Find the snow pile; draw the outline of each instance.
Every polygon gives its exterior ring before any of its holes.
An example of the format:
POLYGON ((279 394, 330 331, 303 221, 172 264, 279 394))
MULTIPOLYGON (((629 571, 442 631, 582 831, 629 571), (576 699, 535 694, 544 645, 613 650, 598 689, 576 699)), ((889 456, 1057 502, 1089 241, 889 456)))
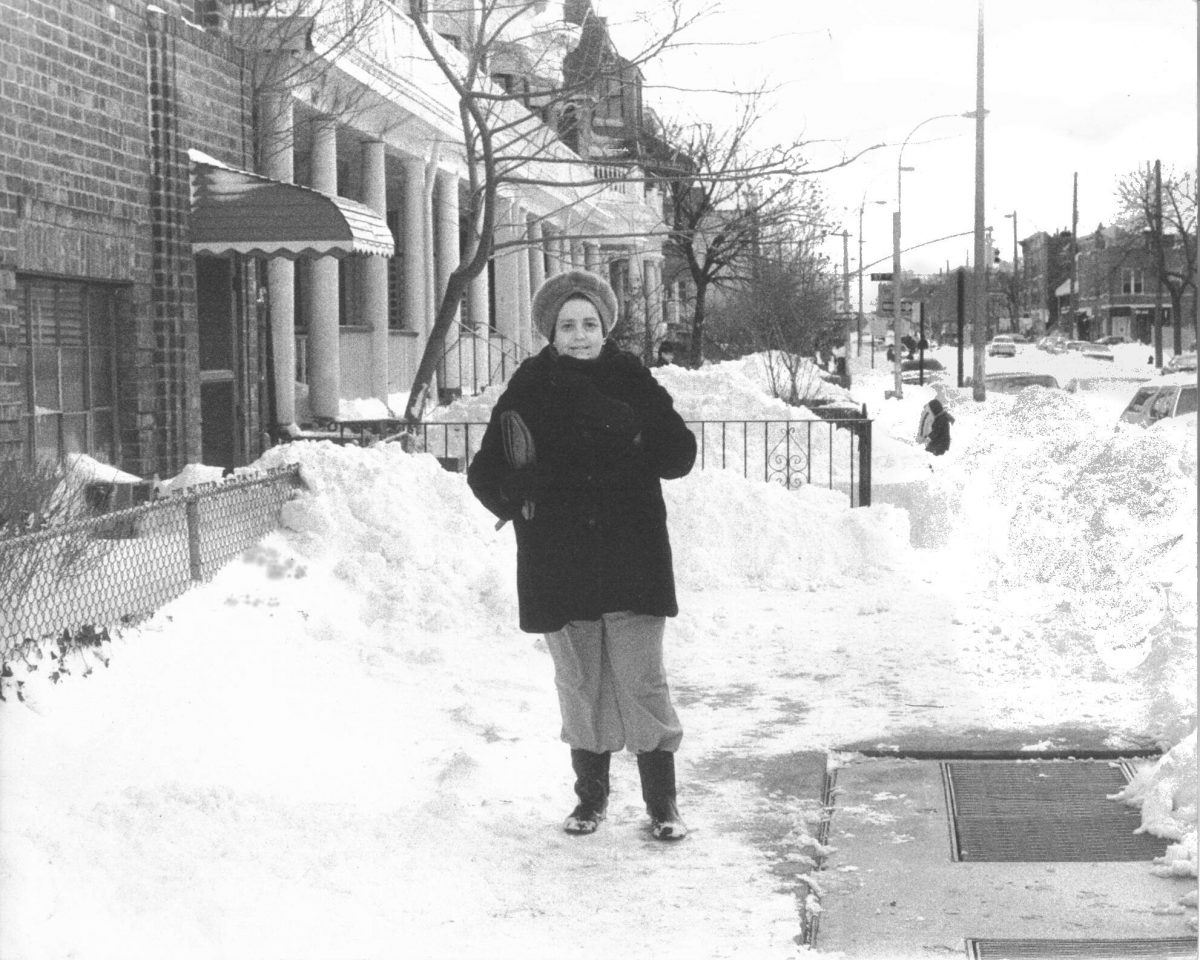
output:
POLYGON ((848 511, 846 495, 811 485, 790 493, 781 484, 743 479, 737 472, 721 470, 697 470, 684 479, 663 484, 669 515, 677 578, 682 589, 701 589, 742 586, 781 590, 814 589, 825 583, 886 575, 907 553, 908 521, 900 511, 886 507, 873 511, 848 511))
POLYGON ((802 420, 817 419, 809 408, 790 406, 767 391, 763 366, 756 356, 704 366, 696 371, 677 366, 653 368, 655 376, 673 397, 676 409, 686 421, 706 421, 740 419, 757 420, 802 420))
POLYGON ((359 589, 364 605, 355 613, 366 625, 404 621, 427 632, 453 631, 483 621, 500 628, 510 626, 515 617, 514 563, 508 536, 498 537, 490 517, 472 496, 461 475, 446 472, 431 455, 407 455, 398 444, 377 444, 368 448, 319 442, 294 444, 273 448, 259 462, 266 467, 298 462, 309 494, 286 504, 280 522, 292 533, 291 544, 302 554, 313 559, 330 555, 331 541, 340 544, 334 569, 338 577, 359 589))
MULTIPOLYGON (((1197 876, 1197 794, 1196 763, 1197 735, 1195 731, 1155 762, 1145 764, 1135 775, 1131 783, 1115 797, 1142 808, 1142 831, 1174 841, 1161 858, 1157 858, 1154 872, 1163 876, 1197 876)), ((1196 906, 1196 894, 1192 892, 1190 906, 1196 906)))

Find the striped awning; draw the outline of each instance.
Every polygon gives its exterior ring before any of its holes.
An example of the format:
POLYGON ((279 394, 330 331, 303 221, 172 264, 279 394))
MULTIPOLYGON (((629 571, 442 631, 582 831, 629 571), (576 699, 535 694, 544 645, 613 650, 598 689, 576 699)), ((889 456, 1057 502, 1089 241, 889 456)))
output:
POLYGON ((394 256, 396 244, 383 216, 359 202, 214 163, 192 162, 192 203, 190 219, 193 253, 208 255, 241 254, 251 256, 288 258, 361 255, 394 256))

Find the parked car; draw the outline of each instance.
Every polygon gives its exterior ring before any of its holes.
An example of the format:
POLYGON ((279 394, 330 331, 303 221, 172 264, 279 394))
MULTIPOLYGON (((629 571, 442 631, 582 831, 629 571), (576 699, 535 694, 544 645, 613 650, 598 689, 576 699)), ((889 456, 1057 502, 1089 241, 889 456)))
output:
POLYGON ((991 341, 988 346, 987 351, 988 356, 997 356, 1016 357, 1016 344, 1012 337, 1008 335, 996 335, 991 341))
POLYGON ((1147 383, 1147 378, 1143 376, 1125 376, 1113 374, 1104 376, 1071 378, 1066 385, 1065 390, 1069 393, 1081 393, 1104 392, 1119 390, 1126 391, 1137 384, 1147 383))
POLYGON ((1066 353, 1068 340, 1061 336, 1050 336, 1045 339, 1043 349, 1052 354, 1066 353))
POLYGON ((1030 341, 1028 337, 1018 333, 1008 335, 1016 344, 1028 344, 1030 341))
POLYGON ((1194 351, 1177 354, 1163 367, 1164 374, 1186 372, 1196 372, 1198 368, 1197 363, 1197 353, 1194 351))
POLYGON ((922 379, 926 382, 941 378, 945 371, 944 365, 939 361, 931 357, 925 357, 901 361, 901 382, 908 384, 919 384, 922 379))
POLYGON ((1122 344, 1126 344, 1134 342, 1130 338, 1122 335, 1108 335, 1095 340, 1094 343, 1107 346, 1122 344))
POLYGON ((1082 357, 1104 361, 1113 362, 1115 358, 1110 348, 1106 345, 1094 343, 1087 343, 1082 346, 1079 351, 1082 357))
POLYGON ((1091 345, 1088 341, 1076 340, 1067 340, 1064 345, 1067 352, 1080 352, 1086 347, 1091 345))
POLYGON ((1195 376, 1186 373, 1169 375, 1147 382, 1138 387, 1133 397, 1121 416, 1122 421, 1148 426, 1162 419, 1196 412, 1198 404, 1198 388, 1195 376))
MULTIPOLYGON (((1030 386, 1037 386, 1053 389, 1060 389, 1059 383, 1053 375, 1029 372, 1006 372, 1000 373, 985 374, 985 393, 993 393, 1015 394, 1030 386)), ((973 383, 972 378, 965 378, 963 387, 970 387, 973 383)))

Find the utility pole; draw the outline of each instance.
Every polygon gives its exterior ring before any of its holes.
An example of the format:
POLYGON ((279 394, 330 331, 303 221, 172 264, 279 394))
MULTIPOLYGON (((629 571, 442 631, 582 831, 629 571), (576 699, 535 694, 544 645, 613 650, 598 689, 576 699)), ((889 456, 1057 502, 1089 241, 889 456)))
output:
POLYGON ((862 330, 864 318, 863 313, 863 248, 862 225, 862 207, 860 207, 858 242, 858 261, 857 280, 858 292, 857 327, 857 356, 861 358, 862 352, 862 330))
POLYGON ((852 351, 852 329, 849 318, 850 314, 849 261, 848 257, 849 241, 849 233, 844 228, 843 233, 843 314, 845 318, 843 343, 844 351, 843 369, 846 380, 845 387, 849 387, 851 382, 850 375, 849 359, 852 351))
POLYGON ((986 262, 989 255, 985 249, 985 186, 984 179, 985 161, 984 55, 984 0, 978 0, 976 102, 975 116, 976 128, 974 225, 975 251, 974 276, 973 373, 972 391, 974 400, 982 401, 986 398, 985 385, 985 328, 987 312, 986 262))
POLYGON ((956 300, 957 348, 957 387, 962 388, 964 381, 964 352, 965 320, 965 295, 966 277, 965 268, 959 268, 956 272, 956 300))
POLYGON ((1005 218, 1011 218, 1013 222, 1013 290, 1012 303, 1016 314, 1013 318, 1013 326, 1015 331, 1020 333, 1020 318, 1022 314, 1022 298, 1023 286, 1018 269, 1018 237, 1017 214, 1015 209, 1011 214, 1005 214, 1005 218))
POLYGON ((1077 263, 1078 259, 1077 236, 1078 214, 1078 174, 1076 171, 1073 175, 1073 192, 1072 215, 1070 279, 1070 339, 1078 339, 1077 322, 1078 296, 1078 288, 1077 263))
MULTIPOLYGON (((1162 233, 1162 206, 1161 161, 1156 159, 1154 166, 1155 212, 1152 236, 1158 248, 1155 267, 1156 285, 1154 321, 1154 346, 1155 366, 1159 368, 1163 367, 1163 330, 1162 317, 1163 301, 1162 278, 1159 266, 1166 261, 1162 251, 1163 238, 1162 233)), ((1176 344, 1176 353, 1180 347, 1176 344)))

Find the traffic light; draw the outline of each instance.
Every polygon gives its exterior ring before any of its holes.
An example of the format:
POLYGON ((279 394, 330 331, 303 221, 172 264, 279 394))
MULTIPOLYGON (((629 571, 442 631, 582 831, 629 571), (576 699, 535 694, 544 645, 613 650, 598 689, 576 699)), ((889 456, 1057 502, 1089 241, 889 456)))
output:
POLYGON ((993 251, 993 261, 994 265, 999 265, 1001 262, 1000 249, 994 247, 992 253, 993 251))

